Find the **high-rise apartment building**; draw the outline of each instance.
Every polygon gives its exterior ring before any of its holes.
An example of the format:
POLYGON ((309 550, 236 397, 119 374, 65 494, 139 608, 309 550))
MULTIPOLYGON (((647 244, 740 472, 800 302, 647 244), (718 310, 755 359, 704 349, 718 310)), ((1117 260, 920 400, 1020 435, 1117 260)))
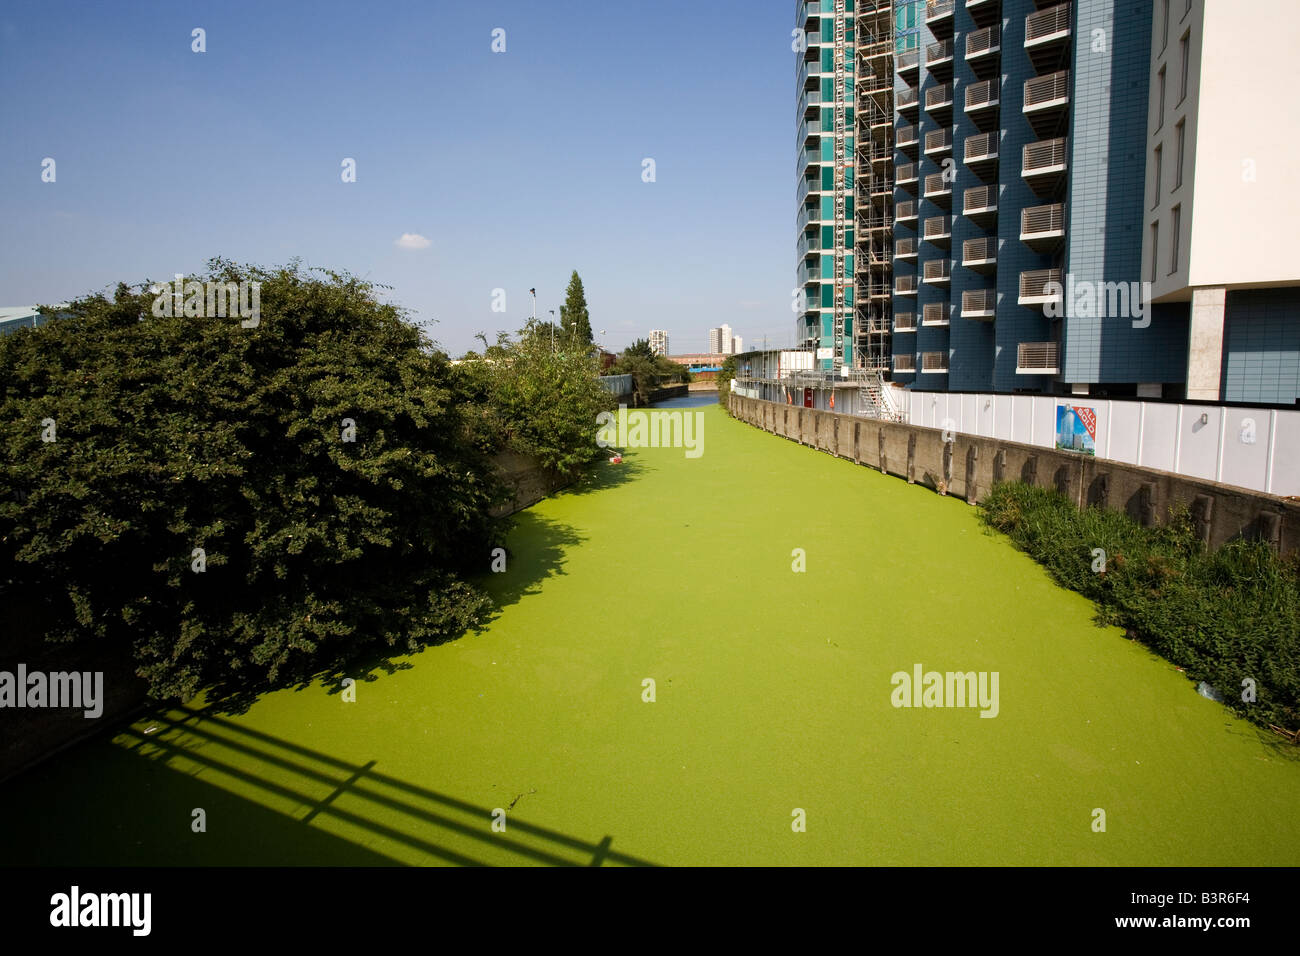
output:
POLYGON ((893 0, 803 0, 796 5, 797 24, 804 32, 805 42, 797 58, 797 277, 800 344, 816 349, 821 369, 837 370, 845 366, 884 369, 889 367, 893 144, 893 0))
POLYGON ((659 355, 667 355, 669 352, 669 337, 667 331, 663 330, 650 330, 649 337, 649 343, 652 353, 659 355))
POLYGON ((741 354, 743 351, 743 338, 739 336, 734 336, 731 341, 731 345, 730 354, 741 354))
POLYGON ((709 333, 709 351, 714 354, 732 354, 733 346, 733 339, 731 327, 727 323, 719 327, 711 329, 709 333))
POLYGON ((1300 261, 1289 228, 1300 212, 1300 129, 1290 92, 1300 88, 1300 19, 1291 0, 1258 0, 1245 18, 1236 0, 856 0, 803 0, 796 13, 808 41, 798 60, 798 283, 805 297, 798 323, 800 345, 815 350, 820 369, 885 368, 896 382, 918 389, 1177 398, 1291 404, 1300 399, 1300 261))

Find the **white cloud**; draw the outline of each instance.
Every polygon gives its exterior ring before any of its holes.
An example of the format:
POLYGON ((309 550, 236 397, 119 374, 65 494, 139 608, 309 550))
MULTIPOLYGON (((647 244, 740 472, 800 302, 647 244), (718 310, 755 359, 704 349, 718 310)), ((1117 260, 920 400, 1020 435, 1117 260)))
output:
POLYGON ((431 246, 431 240, 419 234, 406 233, 393 243, 400 248, 407 249, 423 249, 431 246))

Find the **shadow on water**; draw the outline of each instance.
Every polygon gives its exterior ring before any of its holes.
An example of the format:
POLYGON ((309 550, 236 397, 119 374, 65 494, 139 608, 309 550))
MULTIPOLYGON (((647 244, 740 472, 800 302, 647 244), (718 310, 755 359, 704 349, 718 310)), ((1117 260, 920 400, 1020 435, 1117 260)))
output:
POLYGON ((58 820, 58 827, 18 827, 0 850, 0 862, 9 865, 420 865, 441 863, 459 865, 651 866, 650 862, 612 850, 612 836, 593 842, 520 820, 510 811, 506 832, 492 832, 493 810, 376 770, 376 761, 355 764, 203 711, 180 707, 151 717, 145 730, 127 728, 114 739, 112 747, 96 746, 86 759, 46 765, 6 791, 0 805, 7 819, 58 820), (207 832, 193 833, 190 824, 195 807, 205 811, 207 832), (233 782, 249 795, 240 797, 199 777, 233 782), (345 837, 319 829, 321 823, 356 835, 345 837))
MULTIPOLYGON (((540 590, 545 579, 564 574, 566 551, 584 541, 583 536, 570 526, 551 519, 529 508, 511 517, 511 527, 504 543, 506 572, 481 574, 466 583, 481 590, 490 599, 490 605, 478 622, 469 624, 456 634, 423 643, 422 648, 437 646, 480 633, 498 617, 503 609, 540 590)), ((209 713, 244 714, 264 694, 291 688, 298 692, 324 689, 329 695, 337 695, 345 689, 345 679, 359 684, 376 682, 384 676, 412 668, 411 654, 400 635, 392 646, 368 651, 353 659, 340 661, 317 670, 310 679, 283 686, 264 685, 237 687, 219 693, 210 688, 203 701, 209 713)), ((625 479, 621 476, 598 476, 589 490, 612 486, 625 479)), ((484 563, 489 563, 493 546, 485 548, 484 563)))

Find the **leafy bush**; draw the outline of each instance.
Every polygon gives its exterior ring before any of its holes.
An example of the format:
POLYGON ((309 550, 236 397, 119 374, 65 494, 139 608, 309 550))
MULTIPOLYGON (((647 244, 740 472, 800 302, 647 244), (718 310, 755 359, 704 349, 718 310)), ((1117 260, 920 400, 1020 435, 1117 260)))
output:
POLYGON ((729 400, 731 381, 736 375, 736 364, 734 356, 730 356, 725 359, 717 376, 718 401, 730 415, 729 400))
POLYGON ((571 339, 553 346, 547 337, 524 332, 516 342, 502 334, 496 344, 485 349, 486 361, 456 365, 456 388, 474 408, 476 436, 484 436, 479 442, 494 441, 498 447, 510 447, 533 455, 544 467, 565 475, 573 474, 605 452, 596 444, 598 414, 616 407, 614 396, 601 384, 594 350, 571 339))
POLYGON ((984 522, 1002 532, 1047 568, 1057 581, 1099 603, 1099 621, 1129 628, 1138 638, 1197 681, 1205 681, 1222 692, 1228 706, 1259 724, 1295 728, 1300 722, 1300 564, 1295 555, 1280 558, 1264 541, 1235 540, 1212 552, 1200 544, 1186 509, 1173 512, 1166 526, 1147 529, 1120 512, 1099 508, 1080 510, 1055 490, 1009 482, 998 484, 981 506, 984 522), (1241 700, 1244 679, 1254 679, 1258 701, 1249 704, 1241 700), (1104 550, 1104 571, 1092 569, 1101 562, 1093 549, 1104 550))
POLYGON ((394 307, 377 303, 368 284, 348 275, 308 276, 295 265, 270 271, 212 260, 208 280, 260 280, 261 323, 245 329, 238 318, 156 317, 147 288, 119 285, 113 299, 98 294, 72 303, 65 318, 0 339, 0 584, 43 602, 54 640, 117 642, 130 648, 155 697, 187 699, 206 686, 233 691, 300 681, 378 650, 410 650, 460 633, 480 618, 489 603, 463 576, 483 566, 496 530, 487 512, 501 497, 483 442, 477 442, 451 388, 451 366, 394 307), (349 418, 355 425, 355 441, 344 440, 349 418), (41 440, 52 418, 55 441, 41 440))

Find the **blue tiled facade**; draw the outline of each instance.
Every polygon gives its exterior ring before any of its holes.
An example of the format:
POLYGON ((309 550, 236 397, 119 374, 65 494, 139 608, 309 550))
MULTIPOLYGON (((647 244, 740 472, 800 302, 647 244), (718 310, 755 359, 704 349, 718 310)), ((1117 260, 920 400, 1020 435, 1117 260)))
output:
POLYGON ((1223 398, 1227 401, 1291 405, 1300 401, 1300 288, 1230 291, 1226 298, 1224 332, 1224 357, 1222 375, 1223 398))
MULTIPOLYGON (((1078 0, 1075 33, 1066 270, 1079 283, 1122 283, 1136 292, 1142 280, 1142 248, 1151 25, 1150 4, 1144 0, 1078 0)), ((1186 381, 1187 318, 1185 309, 1163 308, 1153 311, 1149 327, 1132 315, 1068 315, 1064 327, 1064 379, 1071 383, 1173 383, 1186 381)))

